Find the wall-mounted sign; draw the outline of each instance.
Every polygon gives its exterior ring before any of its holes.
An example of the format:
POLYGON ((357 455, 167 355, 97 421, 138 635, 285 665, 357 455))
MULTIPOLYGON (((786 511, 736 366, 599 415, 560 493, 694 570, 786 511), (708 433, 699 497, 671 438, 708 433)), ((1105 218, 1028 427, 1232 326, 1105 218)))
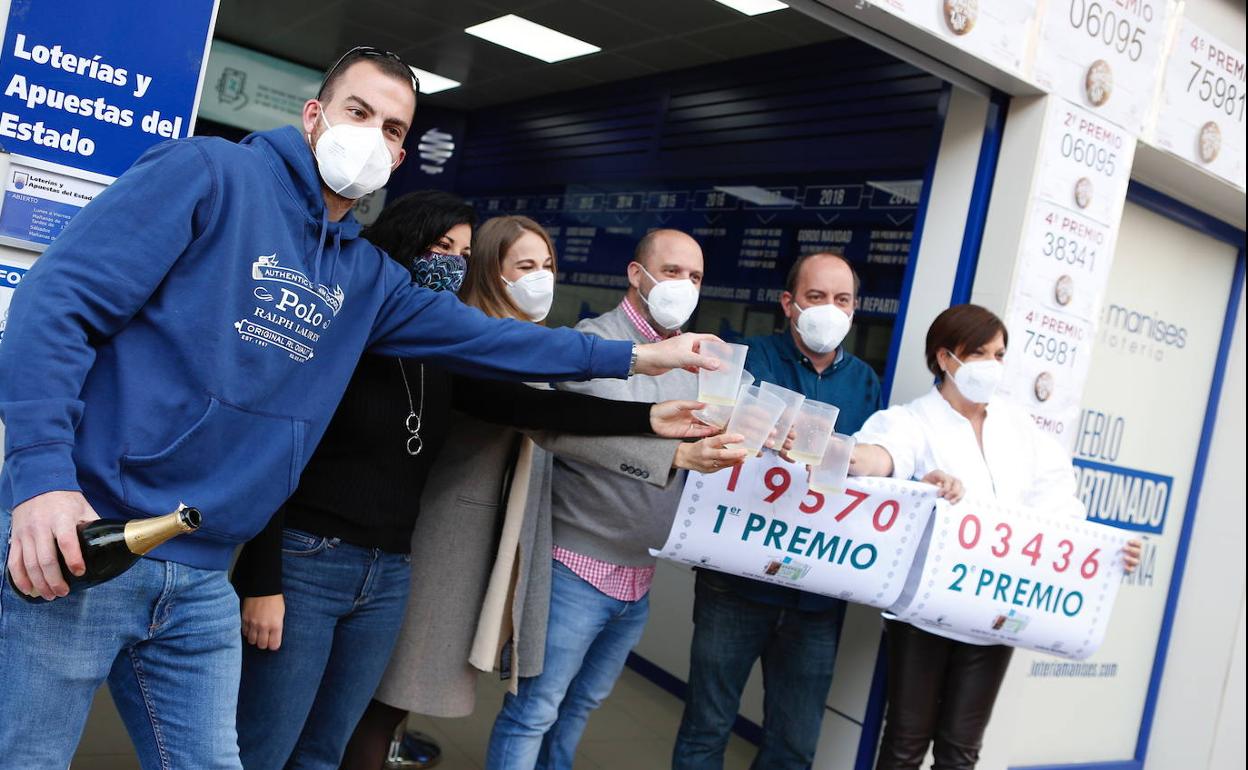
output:
POLYGON ((197 89, 215 11, 215 0, 188 0, 174 4, 161 0, 125 0, 120 2, 12 0, 0 60, 0 143, 7 151, 111 177, 122 174, 146 148, 161 141, 191 135, 194 123, 197 89))
POLYGON ((1166 64, 1164 85, 1151 135, 1152 143, 1207 170, 1211 173, 1243 189, 1245 185, 1245 113, 1248 90, 1245 53, 1183 18, 1166 64))
POLYGON ((871 0, 871 4, 896 15, 987 62, 1005 71, 1021 75, 1027 65, 1027 54, 1032 46, 1036 23, 1037 0, 917 0, 871 0))
POLYGON ((1072 102, 1096 110, 1097 114, 1138 135, 1150 114, 1166 41, 1168 19, 1172 9, 1170 0, 1133 0, 1129 2, 1115 2, 1111 0, 1050 0, 1041 19, 1032 76, 1039 86, 1072 102))
POLYGON ((306 101, 316 95, 324 73, 214 39, 210 49, 199 108, 203 118, 252 131, 260 131, 301 123, 301 111, 306 101))
POLYGON ((7 325, 8 309, 15 289, 20 283, 28 268, 10 264, 0 263, 0 342, 2 342, 5 329, 7 325))
POLYGON ((78 211, 93 199, 111 180, 107 177, 17 155, 11 155, 7 177, 0 200, 0 243, 41 251, 51 244, 78 211))
POLYGON ((619 186, 573 185, 561 190, 474 196, 469 199, 482 217, 519 213, 536 218, 555 239, 560 262, 560 280, 574 285, 614 288, 625 285, 622 268, 632 257, 637 241, 653 228, 678 228, 692 235, 702 247, 707 261, 706 281, 701 290, 702 298, 773 306, 778 301, 789 266, 802 254, 830 250, 841 251, 852 261, 862 281, 857 312, 864 317, 894 317, 898 311, 904 274, 909 257, 923 181, 912 177, 897 179, 865 178, 837 179, 835 175, 812 175, 808 178, 787 178, 771 181, 683 180, 678 189, 664 189, 663 183, 623 184, 619 186))
POLYGON ((1030 411, 1039 426, 1068 446, 1072 445, 1104 290, 1110 271, 1136 143, 1136 137, 1097 114, 1056 97, 1050 98, 1034 190, 1005 319, 1011 338, 1001 392, 1030 411))

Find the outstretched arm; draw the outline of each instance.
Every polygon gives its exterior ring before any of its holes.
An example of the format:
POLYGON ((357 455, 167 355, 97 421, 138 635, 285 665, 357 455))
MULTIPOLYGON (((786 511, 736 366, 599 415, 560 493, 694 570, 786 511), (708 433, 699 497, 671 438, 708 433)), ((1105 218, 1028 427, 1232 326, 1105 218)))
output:
POLYGON ((700 342, 711 335, 682 335, 657 343, 634 346, 633 342, 608 340, 563 328, 551 329, 512 319, 494 319, 463 303, 450 293, 433 291, 412 285, 409 273, 391 260, 385 260, 381 277, 388 287, 387 298, 379 313, 368 343, 368 351, 436 362, 462 374, 499 379, 548 382, 628 377, 636 347, 635 373, 657 375, 675 368, 716 368, 717 362, 699 355, 700 342))

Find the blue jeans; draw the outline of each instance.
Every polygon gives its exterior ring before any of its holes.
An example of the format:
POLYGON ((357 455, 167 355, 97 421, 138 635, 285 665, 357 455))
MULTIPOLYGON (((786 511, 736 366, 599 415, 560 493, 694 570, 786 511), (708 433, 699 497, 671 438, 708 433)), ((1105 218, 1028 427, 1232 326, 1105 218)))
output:
POLYGON ((765 692, 763 738, 752 767, 761 770, 786 770, 812 767, 830 685, 845 605, 821 612, 807 612, 749 601, 717 581, 714 574, 699 570, 695 591, 694 620, 695 624, 687 700, 673 754, 673 770, 722 769, 725 749, 738 711, 741 695, 755 660, 761 657, 765 692))
POLYGON ((261 650, 245 643, 238 706, 239 745, 245 770, 277 770, 281 768, 337 768, 346 744, 385 671, 403 619, 409 590, 410 556, 355 546, 293 530, 283 531, 282 584, 285 608, 281 646, 276 650, 261 650))
POLYGON ((609 695, 625 664, 628 654, 640 639, 649 613, 648 595, 635 602, 620 601, 605 595, 556 560, 553 565, 549 618, 542 674, 520 680, 517 695, 507 693, 491 734, 486 763, 487 770, 567 770, 573 767, 574 754, 591 712, 609 695))
MULTIPOLYGON (((106 680, 144 770, 176 768, 240 770, 234 720, 240 659, 240 632, 237 599, 224 571, 206 570, 144 558, 116 579, 48 603, 30 604, 15 595, 5 576, 0 587, 0 769, 67 768, 80 738, 95 692, 106 680)), ((0 510, 0 564, 7 564, 11 515, 0 510)))

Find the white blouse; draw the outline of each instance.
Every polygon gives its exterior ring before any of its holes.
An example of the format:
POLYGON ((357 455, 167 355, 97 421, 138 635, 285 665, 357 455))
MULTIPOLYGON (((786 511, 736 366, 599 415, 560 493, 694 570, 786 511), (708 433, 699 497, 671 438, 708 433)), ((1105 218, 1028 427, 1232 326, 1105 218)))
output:
POLYGON ((927 394, 907 404, 890 407, 871 416, 855 436, 858 443, 876 444, 888 451, 893 461, 895 478, 919 480, 932 470, 942 470, 962 480, 967 499, 986 498, 1008 505, 1022 505, 1055 515, 1086 519, 1086 510, 1076 495, 1076 479, 1069 455, 1057 442, 1038 428, 1024 411, 1006 401, 990 401, 982 430, 983 446, 982 452, 970 421, 954 410, 935 387, 927 394))
MULTIPOLYGON (((893 461, 895 478, 919 480, 932 470, 942 470, 960 479, 964 486, 966 499, 990 499, 1004 504, 1030 507, 1057 517, 1086 518, 1086 508, 1076 496, 1076 479, 1069 455, 1056 441, 1035 426, 1028 413, 1005 401, 990 401, 982 430, 983 446, 982 452, 970 421, 954 410, 935 387, 928 393, 907 404, 890 407, 871 416, 855 436, 858 443, 876 444, 888 451, 893 461)), ((947 630, 927 629, 932 633, 972 644, 984 645, 981 639, 947 630)), ((919 549, 924 551, 931 531, 929 525, 919 549)), ((914 591, 909 580, 902 596, 914 591)))

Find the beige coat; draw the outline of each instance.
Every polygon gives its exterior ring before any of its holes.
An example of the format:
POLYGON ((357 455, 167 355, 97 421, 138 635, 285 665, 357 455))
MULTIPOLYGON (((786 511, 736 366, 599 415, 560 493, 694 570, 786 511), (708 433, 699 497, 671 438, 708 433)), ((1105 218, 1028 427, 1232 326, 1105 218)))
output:
MULTIPOLYGON (((405 621, 387 670, 374 697, 384 703, 418 713, 443 717, 467 716, 474 710, 477 670, 468 662, 476 640, 481 667, 493 669, 498 650, 508 638, 514 641, 512 677, 541 674, 549 602, 551 563, 550 487, 552 454, 539 446, 532 447, 527 483, 507 483, 522 442, 520 432, 456 413, 449 440, 430 473, 412 540, 412 583, 405 621), (499 503, 508 489, 515 494, 509 528, 514 534, 515 549, 499 554, 498 547, 505 519, 499 503)), ((588 437, 534 433, 538 444, 573 458, 638 478, 644 470, 650 483, 666 484, 678 441, 643 437, 588 437)))

